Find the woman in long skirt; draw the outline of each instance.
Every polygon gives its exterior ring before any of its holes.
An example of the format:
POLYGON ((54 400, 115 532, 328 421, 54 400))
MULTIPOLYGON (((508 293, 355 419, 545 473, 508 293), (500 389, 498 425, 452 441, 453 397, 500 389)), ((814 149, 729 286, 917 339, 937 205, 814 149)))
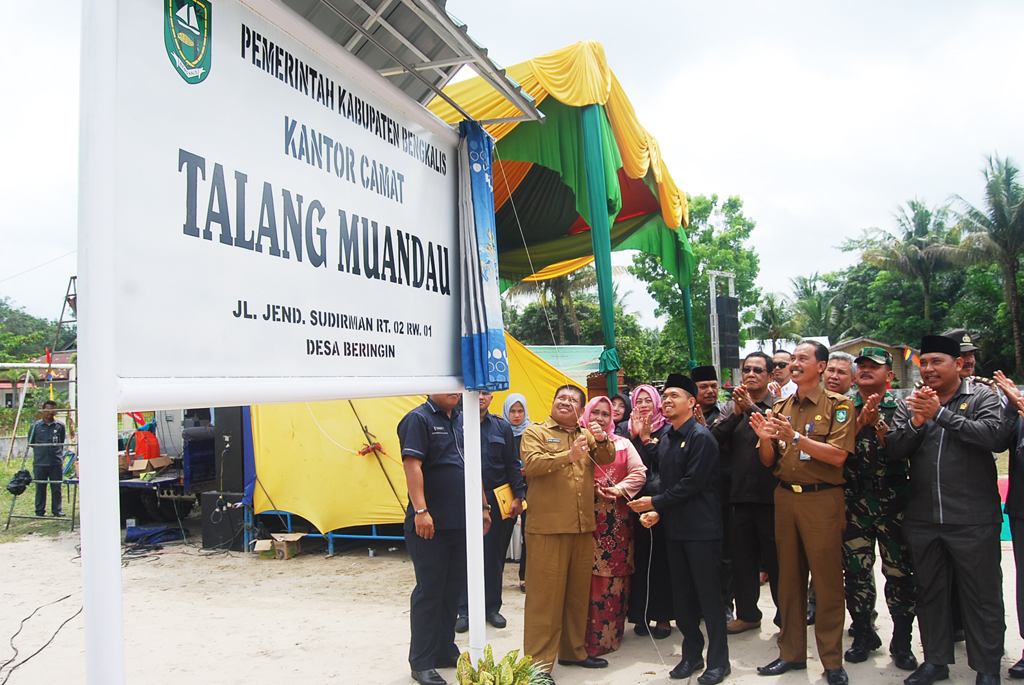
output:
POLYGON ((595 500, 594 563, 585 647, 590 656, 596 657, 618 649, 624 630, 632 573, 634 569, 633 546, 633 518, 626 502, 639 492, 645 481, 645 468, 631 441, 613 434, 612 407, 609 398, 601 396, 593 399, 585 406, 580 423, 585 426, 594 421, 605 427, 616 448, 615 462, 604 466, 598 465, 595 470, 595 500))

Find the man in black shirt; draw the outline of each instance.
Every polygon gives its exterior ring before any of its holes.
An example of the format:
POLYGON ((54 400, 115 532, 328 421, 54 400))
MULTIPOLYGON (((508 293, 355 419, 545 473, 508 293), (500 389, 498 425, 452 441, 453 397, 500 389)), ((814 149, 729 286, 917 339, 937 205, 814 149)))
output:
POLYGON ((909 500, 904 518, 903 533, 913 558, 918 591, 916 608, 925 660, 904 682, 908 685, 927 685, 949 677, 948 664, 954 663, 953 636, 950 609, 950 579, 954 568, 960 593, 970 668, 977 671, 977 685, 998 684, 1005 629, 1002 590, 1000 535, 1002 523, 996 466, 992 454, 1008 448, 1010 422, 1003 413, 1016 414, 1009 402, 1004 409, 997 393, 979 384, 967 384, 959 375, 962 365, 959 342, 943 336, 924 336, 921 345, 921 376, 926 385, 899 404, 891 433, 887 435, 886 446, 893 458, 910 459, 909 500))
POLYGON ((681 662, 669 673, 672 679, 687 679, 697 670, 704 667, 703 650, 705 640, 699 627, 702 613, 708 634, 707 670, 697 679, 701 685, 718 685, 731 673, 726 630, 725 609, 720 587, 719 568, 721 558, 722 520, 718 489, 719 467, 719 451, 717 441, 694 417, 697 389, 692 379, 680 374, 669 374, 663 394, 663 413, 672 426, 658 446, 661 469, 661 493, 652 497, 642 497, 629 504, 634 511, 643 512, 640 523, 649 528, 664 516, 676 620, 683 637, 681 662))
MULTIPOLYGON (((398 432, 409 493, 409 503, 404 526, 407 548, 414 565, 417 584, 412 593, 410 612, 411 636, 409 660, 412 678, 423 685, 447 685, 435 668, 455 667, 460 652, 454 643, 456 617, 461 597, 466 588, 466 519, 463 417, 456 409, 461 394, 432 394, 425 403, 410 411, 399 423, 398 432)), ((486 535, 490 525, 488 505, 483 504, 484 531, 486 535)))
MULTIPOLYGON (((760 566, 762 559, 767 571, 773 600, 778 608, 778 561, 775 538, 775 516, 774 493, 778 483, 772 469, 761 462, 758 452, 758 438, 749 424, 752 413, 763 414, 772 407, 776 398, 767 391, 774 362, 764 352, 755 352, 744 359, 741 371, 742 384, 734 389, 732 399, 726 404, 721 416, 710 428, 721 448, 729 451, 732 474, 729 498, 731 507, 729 524, 736 608, 736 617, 727 626, 727 633, 732 634, 760 628, 762 615, 758 605, 760 593, 760 566)), ((776 609, 776 624, 780 623, 776 609)))
MULTIPOLYGON (((493 398, 492 392, 480 391, 479 399, 482 480, 485 496, 491 508, 492 525, 484 540, 485 614, 487 621, 496 628, 505 628, 508 622, 500 613, 502 602, 501 590, 506 554, 515 525, 516 518, 522 513, 522 504, 526 488, 522 473, 520 459, 511 426, 504 418, 490 414, 488 410, 493 398), (494 490, 509 485, 513 498, 508 518, 503 519, 494 490)), ((459 609, 459 617, 456 623, 456 632, 462 633, 468 631, 468 594, 464 592, 459 609)))
MULTIPOLYGON (((62 507, 61 485, 63 478, 63 445, 66 439, 66 430, 63 424, 55 420, 56 401, 48 400, 43 405, 40 419, 33 424, 28 441, 33 447, 34 454, 33 463, 33 478, 37 481, 48 481, 51 494, 51 510, 54 517, 63 516, 62 507)), ((45 516, 47 482, 36 482, 35 516, 45 516)))

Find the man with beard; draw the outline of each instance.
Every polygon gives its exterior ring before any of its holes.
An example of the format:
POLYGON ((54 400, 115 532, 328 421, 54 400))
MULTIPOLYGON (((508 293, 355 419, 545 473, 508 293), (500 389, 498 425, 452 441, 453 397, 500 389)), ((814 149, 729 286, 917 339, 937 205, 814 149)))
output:
POLYGON ((732 473, 730 490, 727 494, 730 510, 728 536, 730 540, 736 608, 735 619, 727 624, 727 633, 734 634, 760 628, 762 615, 758 605, 760 593, 760 566, 762 559, 767 570, 772 597, 776 607, 776 622, 781 623, 778 613, 778 560, 776 552, 774 491, 779 482, 770 469, 762 463, 758 454, 757 437, 749 423, 752 413, 763 413, 771 409, 775 398, 767 391, 773 362, 764 352, 755 352, 744 358, 741 370, 742 384, 735 388, 731 399, 724 407, 721 419, 709 428, 723 450, 728 449, 732 473))
POLYGON ((902 524, 909 491, 907 461, 893 459, 886 450, 885 436, 892 425, 897 406, 896 397, 886 388, 894 377, 891 355, 883 348, 864 347, 855 361, 858 393, 854 400, 857 416, 856 450, 854 456, 846 461, 844 474, 847 522, 843 543, 847 607, 853 622, 854 642, 844 655, 849 663, 865 662, 869 653, 883 644, 871 624, 876 597, 873 568, 876 542, 881 554, 887 604, 894 626, 890 650, 897 668, 914 671, 918 664, 911 650, 911 634, 914 617, 915 589, 909 552, 904 541, 902 524))
POLYGON ((718 444, 709 431, 694 418, 698 390, 692 379, 680 374, 668 374, 662 398, 662 411, 672 427, 659 444, 661 471, 661 493, 652 497, 642 497, 630 503, 632 510, 642 512, 641 523, 648 529, 664 517, 676 620, 683 636, 681 661, 669 674, 672 679, 686 679, 704 666, 703 650, 704 638, 699 627, 702 613, 708 635, 707 668, 697 680, 702 685, 718 685, 731 671, 729 660, 724 607, 721 596, 718 567, 721 556, 722 523, 718 487, 718 444))
POLYGON ((829 685, 846 685, 849 677, 843 667, 842 634, 845 617, 842 554, 842 531, 845 526, 845 506, 842 493, 843 465, 855 448, 855 421, 850 399, 820 387, 821 377, 828 363, 828 349, 816 341, 805 340, 795 348, 791 369, 798 391, 787 399, 777 401, 770 413, 752 415, 751 424, 759 438, 759 455, 765 466, 774 466, 781 485, 775 490, 776 536, 780 570, 779 597, 783 625, 778 639, 780 658, 757 670, 760 675, 772 676, 806 668, 806 601, 808 570, 814 577, 819 601, 815 631, 818 653, 829 685))
POLYGON ((925 387, 915 391, 897 410, 892 433, 886 436, 886 446, 893 458, 910 460, 910 493, 902 530, 913 557, 918 594, 917 607, 925 662, 904 682, 908 685, 930 685, 949 676, 948 664, 954 663, 953 634, 950 611, 950 578, 954 568, 961 596, 969 665, 977 674, 977 685, 997 685, 1005 631, 1002 590, 1000 535, 1002 524, 996 465, 991 453, 1006 449, 1012 420, 1004 412, 1017 412, 1009 402, 1004 409, 999 394, 980 384, 968 384, 959 376, 963 365, 959 342, 944 336, 925 336, 921 342, 920 369, 925 387))
POLYGON ((715 366, 703 366, 695 368, 691 371, 691 378, 698 389, 697 406, 700 410, 695 413, 698 420, 702 418, 705 426, 710 427, 719 418, 723 406, 719 399, 719 382, 715 366))

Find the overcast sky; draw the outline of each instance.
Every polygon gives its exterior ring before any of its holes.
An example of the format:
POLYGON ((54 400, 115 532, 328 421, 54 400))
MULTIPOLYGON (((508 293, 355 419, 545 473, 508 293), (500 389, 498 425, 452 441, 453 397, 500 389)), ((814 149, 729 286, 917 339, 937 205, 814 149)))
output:
MULTIPOLYGON (((947 202, 954 193, 980 204, 984 156, 996 152, 1024 164, 1024 40, 1024 2, 696 2, 586 2, 450 0, 447 6, 500 64, 510 65, 580 40, 599 40, 645 127, 657 137, 678 186, 692 194, 739 195, 757 225, 752 241, 762 260, 760 287, 788 294, 790 277, 846 267, 856 258, 835 248, 869 226, 891 227, 896 206, 915 197, 932 204, 947 202)), ((34 4, 0 0, 7 28, 7 53, 28 67, 5 71, 5 106, 0 107, 0 144, 4 151, 0 179, 0 293, 37 316, 57 318, 68 277, 75 273, 75 251, 79 21, 79 2, 51 0, 43 13, 34 4), (18 273, 52 259, 57 260, 23 275, 18 273)), ((654 323, 650 298, 635 297, 632 302, 648 326, 654 323)), ((643 285, 627 285, 639 295, 643 285)))

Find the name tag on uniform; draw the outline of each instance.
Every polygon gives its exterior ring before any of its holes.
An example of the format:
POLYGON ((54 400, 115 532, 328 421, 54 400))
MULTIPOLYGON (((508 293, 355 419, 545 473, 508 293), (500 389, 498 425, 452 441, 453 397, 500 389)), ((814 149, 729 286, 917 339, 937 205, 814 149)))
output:
POLYGON ((562 443, 561 439, 553 438, 548 438, 547 441, 549 443, 562 443))

